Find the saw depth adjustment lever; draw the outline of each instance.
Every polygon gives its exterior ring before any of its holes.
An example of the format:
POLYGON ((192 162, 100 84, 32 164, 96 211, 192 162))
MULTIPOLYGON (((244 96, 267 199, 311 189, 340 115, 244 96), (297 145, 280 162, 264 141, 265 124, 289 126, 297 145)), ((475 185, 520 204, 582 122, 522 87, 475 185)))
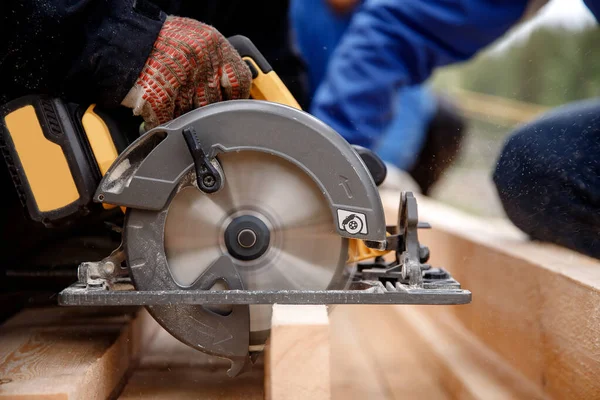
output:
POLYGON ((221 168, 216 159, 209 159, 202 148, 197 135, 193 127, 186 127, 182 132, 185 141, 194 162, 198 188, 202 191, 209 194, 217 192, 222 187, 224 179, 221 168))

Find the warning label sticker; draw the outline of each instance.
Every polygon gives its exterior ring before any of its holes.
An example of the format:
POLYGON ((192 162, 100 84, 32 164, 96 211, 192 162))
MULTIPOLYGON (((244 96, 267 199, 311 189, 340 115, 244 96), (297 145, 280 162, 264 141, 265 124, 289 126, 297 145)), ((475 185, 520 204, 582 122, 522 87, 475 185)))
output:
POLYGON ((366 215, 361 213, 340 209, 337 210, 339 229, 347 232, 350 234, 368 234, 366 219, 366 215))

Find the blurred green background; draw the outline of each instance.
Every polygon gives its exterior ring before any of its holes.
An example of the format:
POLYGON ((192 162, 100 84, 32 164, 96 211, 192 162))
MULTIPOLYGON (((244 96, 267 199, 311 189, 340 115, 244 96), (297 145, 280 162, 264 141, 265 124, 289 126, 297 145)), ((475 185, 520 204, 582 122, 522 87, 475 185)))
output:
POLYGON ((539 16, 522 24, 509 32, 500 40, 468 62, 438 70, 429 83, 439 91, 452 96, 468 120, 469 128, 460 156, 455 164, 436 185, 431 197, 478 215, 490 217, 504 217, 503 212, 491 180, 491 174, 504 142, 513 129, 551 108, 573 101, 597 96, 600 90, 600 64, 596 54, 600 40, 600 30, 583 7, 577 13, 572 7, 564 9, 572 11, 562 23, 556 22, 561 13, 556 4, 561 3, 563 7, 581 5, 579 1, 570 0, 568 5, 565 1, 552 1, 546 8, 554 6, 554 10, 542 10, 539 16))

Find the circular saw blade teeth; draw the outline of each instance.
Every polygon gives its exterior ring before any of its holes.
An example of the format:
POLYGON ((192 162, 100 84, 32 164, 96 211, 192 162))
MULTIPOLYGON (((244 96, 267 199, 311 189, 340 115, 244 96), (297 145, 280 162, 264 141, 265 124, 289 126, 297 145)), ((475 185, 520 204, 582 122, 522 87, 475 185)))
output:
MULTIPOLYGON (((270 247, 260 258, 250 261, 233 260, 247 290, 320 290, 328 288, 332 281, 339 282, 347 257, 347 241, 336 233, 330 207, 319 189, 309 176, 293 164, 279 157, 260 152, 244 151, 223 154, 218 157, 225 173, 225 185, 218 193, 207 195, 192 187, 184 189, 174 197, 169 207, 165 229, 165 250, 169 266, 174 277, 180 285, 187 286, 194 282, 215 259, 227 252, 223 236, 226 227, 238 215, 253 214, 270 227, 270 247)), ((270 306, 251 306, 251 331, 264 331, 270 328, 270 306)))

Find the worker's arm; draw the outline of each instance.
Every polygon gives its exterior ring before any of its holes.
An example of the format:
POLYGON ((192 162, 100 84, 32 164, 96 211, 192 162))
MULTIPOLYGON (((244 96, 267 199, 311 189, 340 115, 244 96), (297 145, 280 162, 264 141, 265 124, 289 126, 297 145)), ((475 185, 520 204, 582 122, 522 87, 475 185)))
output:
POLYGON ((7 0, 0 18, 3 34, 0 44, 0 77, 3 94, 13 97, 37 92, 68 96, 79 101, 92 100, 107 106, 118 105, 136 81, 166 18, 165 14, 152 3, 144 0, 7 0))
POLYGON ((0 25, 7 36, 0 39, 0 93, 11 98, 23 95, 46 93, 80 102, 94 102, 103 106, 116 106, 122 104, 133 109, 136 115, 141 115, 150 127, 165 122, 194 108, 222 100, 248 97, 251 83, 250 70, 225 37, 214 28, 195 20, 165 15, 151 0, 7 0, 0 14, 0 25))
POLYGON ((326 77, 315 95, 311 109, 314 115, 330 125, 352 143, 368 147, 383 130, 391 117, 395 92, 401 86, 418 84, 427 79, 435 68, 470 58, 479 50, 501 36, 523 15, 527 1, 520 0, 367 0, 355 16, 345 35, 331 58, 326 77))

